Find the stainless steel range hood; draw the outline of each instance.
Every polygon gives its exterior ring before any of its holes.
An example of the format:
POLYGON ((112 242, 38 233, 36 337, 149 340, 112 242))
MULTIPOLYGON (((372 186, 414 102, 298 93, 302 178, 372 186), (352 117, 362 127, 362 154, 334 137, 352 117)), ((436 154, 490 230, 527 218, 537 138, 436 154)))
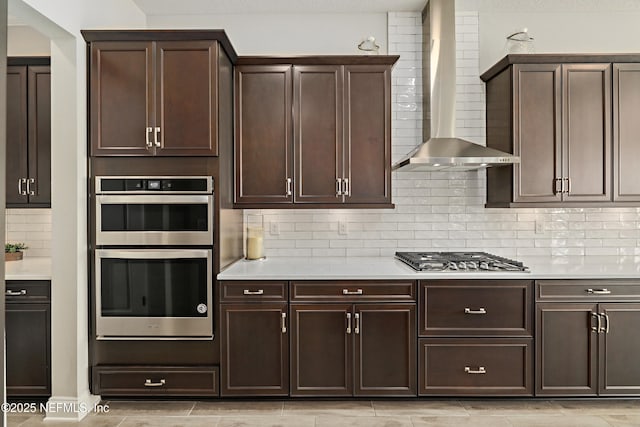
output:
POLYGON ((405 171, 419 171, 456 170, 462 171, 480 169, 492 166, 519 163, 521 159, 517 156, 457 138, 430 138, 429 140, 421 144, 413 150, 404 158, 392 166, 393 170, 401 169, 405 171))
POLYGON ((393 165, 392 170, 412 170, 423 171, 446 170, 472 170, 521 162, 520 158, 511 154, 477 144, 455 137, 456 81, 455 2, 448 0, 429 0, 423 30, 429 37, 423 41, 423 95, 425 103, 424 108, 424 142, 407 154, 404 158, 393 165))

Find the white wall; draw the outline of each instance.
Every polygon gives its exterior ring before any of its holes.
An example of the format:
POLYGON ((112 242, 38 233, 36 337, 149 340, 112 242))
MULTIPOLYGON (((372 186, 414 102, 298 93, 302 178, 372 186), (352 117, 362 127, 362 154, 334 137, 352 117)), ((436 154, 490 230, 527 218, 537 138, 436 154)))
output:
POLYGON ((149 28, 199 28, 224 29, 239 55, 302 55, 325 54, 357 54, 362 52, 357 49, 357 45, 368 36, 374 36, 381 47, 379 54, 386 54, 387 38, 387 16, 383 13, 340 14, 322 13, 310 14, 255 14, 187 15, 173 16, 151 15, 147 21, 149 28))
POLYGON ((21 25, 9 26, 7 34, 7 56, 50 56, 50 42, 49 38, 43 35, 29 26, 21 25))
POLYGON ((534 38, 535 53, 577 53, 630 52, 637 53, 640 36, 640 2, 623 0, 538 0, 534 1, 520 0, 456 0, 456 11, 461 12, 478 12, 480 27, 480 71, 485 71, 506 53, 504 49, 507 35, 526 27, 534 38))

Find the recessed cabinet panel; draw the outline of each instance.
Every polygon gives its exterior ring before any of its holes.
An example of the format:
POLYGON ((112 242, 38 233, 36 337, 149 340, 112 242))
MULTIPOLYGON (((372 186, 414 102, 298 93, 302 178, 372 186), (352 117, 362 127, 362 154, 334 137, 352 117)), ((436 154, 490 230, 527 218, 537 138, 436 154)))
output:
POLYGON ((149 155, 147 143, 151 137, 147 131, 147 127, 152 126, 154 114, 153 84, 152 73, 153 65, 152 42, 94 42, 91 46, 91 82, 90 103, 92 154, 97 155, 149 155))
POLYGON ((598 332, 591 330, 591 326, 597 327, 597 321, 593 318, 592 313, 597 313, 597 304, 548 303, 537 303, 537 325, 536 340, 538 364, 536 390, 536 394, 553 395, 596 395, 598 390, 597 379, 597 354, 598 332))
POLYGON ((637 140, 640 133, 640 122, 638 113, 640 109, 640 64, 613 64, 613 125, 614 163, 614 201, 640 201, 640 179, 638 179, 638 159, 640 159, 640 145, 637 140))
POLYGON ((187 42, 157 42, 156 52, 156 89, 157 115, 156 124, 161 130, 158 136, 159 145, 156 155, 217 155, 217 75, 218 43, 214 41, 187 42))
POLYGON ((315 202, 334 203, 342 201, 337 179, 343 178, 342 91, 342 70, 340 66, 330 65, 326 66, 294 66, 294 109, 293 113, 294 133, 294 150, 296 154, 295 168, 296 172, 295 199, 296 203, 315 202))
POLYGON ((556 64, 518 64, 513 66, 514 103, 515 116, 514 121, 514 154, 521 156, 521 163, 513 165, 515 175, 514 202, 553 201, 560 201, 561 193, 554 190, 555 179, 561 177, 561 163, 560 80, 560 66, 556 64))
POLYGON ((7 103, 6 136, 6 201, 8 205, 15 204, 28 203, 28 198, 21 189, 22 179, 27 177, 28 173, 27 146, 28 137, 27 112, 27 66, 8 66, 7 71, 7 94, 6 99, 7 103))
POLYGON ((291 87, 292 83, 291 66, 237 66, 235 73, 236 121, 235 162, 236 176, 236 203, 291 203, 293 199, 291 127, 291 87))
POLYGON ((351 65, 345 67, 345 174, 347 191, 345 203, 391 203, 390 143, 391 139, 390 108, 390 68, 383 66, 371 66, 351 65))
POLYGON ((600 394, 617 395, 640 394, 640 365, 637 361, 640 350, 640 304, 600 304, 599 312, 604 315, 605 328, 600 347, 600 383, 599 390, 600 394))
POLYGON ((611 199, 610 179, 611 175, 611 117, 611 64, 564 64, 563 69, 563 140, 565 155, 563 159, 566 182, 564 199, 568 201, 606 201, 611 199))

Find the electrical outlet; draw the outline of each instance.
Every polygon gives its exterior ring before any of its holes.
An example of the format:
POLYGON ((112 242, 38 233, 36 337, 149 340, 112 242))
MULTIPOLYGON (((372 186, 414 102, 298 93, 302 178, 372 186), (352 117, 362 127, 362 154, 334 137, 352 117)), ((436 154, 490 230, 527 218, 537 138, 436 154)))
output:
POLYGON ((537 221, 539 220, 535 221, 535 234, 543 234, 544 232, 544 225, 542 221, 537 221))
POLYGON ((278 235, 280 234, 280 230, 279 223, 277 222, 272 221, 271 223, 270 221, 270 228, 269 230, 271 235, 278 235))
POLYGON ((339 229, 338 231, 340 235, 347 235, 348 233, 348 223, 345 221, 339 221, 339 229))

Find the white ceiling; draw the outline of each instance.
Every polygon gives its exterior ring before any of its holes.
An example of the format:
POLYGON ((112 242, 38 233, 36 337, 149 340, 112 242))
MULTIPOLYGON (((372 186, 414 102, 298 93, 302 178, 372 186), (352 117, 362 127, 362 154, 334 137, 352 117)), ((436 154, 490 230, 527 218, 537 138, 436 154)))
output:
POLYGON ((146 15, 220 14, 267 13, 346 13, 422 11, 428 0, 178 0, 132 0, 146 15))

